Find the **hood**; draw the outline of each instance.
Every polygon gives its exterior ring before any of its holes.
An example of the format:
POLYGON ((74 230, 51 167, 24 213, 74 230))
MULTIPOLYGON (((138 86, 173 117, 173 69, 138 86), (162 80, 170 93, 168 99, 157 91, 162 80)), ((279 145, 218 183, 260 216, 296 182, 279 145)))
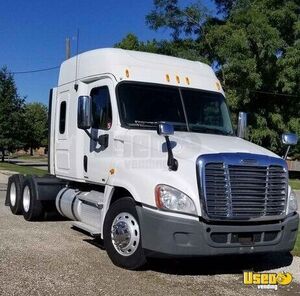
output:
MULTIPOLYGON (((200 155, 220 153, 244 153, 259 154, 279 158, 279 156, 272 152, 262 147, 237 137, 233 136, 228 136, 209 134, 185 132, 175 132, 173 136, 169 136, 174 156, 179 159, 183 159, 195 161, 200 155)), ((161 156, 161 152, 167 152, 165 141, 165 137, 157 135, 156 131, 134 130, 128 130, 126 143, 131 142, 133 151, 142 148, 144 152, 150 144, 152 152, 157 151, 161 156)))
POLYGON ((178 132, 173 135, 169 140, 174 141, 177 145, 173 148, 174 153, 179 158, 196 159, 199 155, 217 153, 245 153, 260 154, 274 157, 278 157, 276 154, 262 147, 240 138, 232 136, 228 136, 208 134, 192 133, 178 132))

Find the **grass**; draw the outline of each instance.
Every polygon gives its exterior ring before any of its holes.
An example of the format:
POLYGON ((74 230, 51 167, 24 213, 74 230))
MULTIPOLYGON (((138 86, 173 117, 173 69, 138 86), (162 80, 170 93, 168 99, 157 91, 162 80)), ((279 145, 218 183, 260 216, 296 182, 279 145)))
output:
POLYGON ((300 190, 300 180, 298 179, 291 179, 290 178, 289 183, 292 188, 292 189, 296 190, 300 190))
POLYGON ((298 230, 298 234, 296 243, 293 251, 292 252, 293 255, 296 256, 300 256, 300 227, 298 230))
POLYGON ((16 172, 26 175, 35 175, 42 176, 46 174, 47 172, 47 171, 36 168, 29 166, 21 166, 3 162, 5 163, 0 162, 0 170, 4 170, 16 172))

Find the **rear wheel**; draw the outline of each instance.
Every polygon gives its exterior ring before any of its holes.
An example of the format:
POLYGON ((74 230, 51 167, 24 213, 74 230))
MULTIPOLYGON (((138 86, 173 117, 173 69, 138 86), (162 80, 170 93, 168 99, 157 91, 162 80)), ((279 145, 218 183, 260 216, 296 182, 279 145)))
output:
POLYGON ((134 201, 129 197, 125 197, 118 200, 112 204, 107 214, 105 219, 103 237, 104 235, 104 244, 108 255, 114 264, 120 267, 133 270, 141 268, 146 262, 146 258, 143 251, 141 241, 141 235, 139 223, 134 201))
POLYGON ((25 179, 23 187, 22 202, 22 210, 25 220, 30 221, 35 221, 39 220, 43 217, 44 213, 43 205, 42 204, 40 200, 37 200, 37 188, 35 183, 32 177, 31 178, 30 176, 25 179))
POLYGON ((8 182, 7 193, 8 197, 7 197, 10 208, 12 213, 16 215, 18 215, 22 213, 22 189, 24 180, 24 176, 16 174, 10 177, 8 182))

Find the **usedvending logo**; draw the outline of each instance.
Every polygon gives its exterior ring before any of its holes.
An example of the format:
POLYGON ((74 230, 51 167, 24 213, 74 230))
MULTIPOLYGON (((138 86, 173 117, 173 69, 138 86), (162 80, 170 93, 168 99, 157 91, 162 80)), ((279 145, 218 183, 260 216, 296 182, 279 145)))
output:
POLYGON ((258 289, 268 289, 277 290, 279 285, 281 286, 285 286, 290 284, 291 283, 293 278, 291 273, 287 272, 271 273, 260 273, 248 272, 244 272, 244 276, 243 281, 245 285, 257 285, 258 289))

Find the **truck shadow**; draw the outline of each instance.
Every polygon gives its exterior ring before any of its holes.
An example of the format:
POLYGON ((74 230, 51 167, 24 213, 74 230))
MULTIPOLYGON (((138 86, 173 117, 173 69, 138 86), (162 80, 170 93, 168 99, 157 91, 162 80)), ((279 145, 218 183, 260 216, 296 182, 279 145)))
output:
MULTIPOLYGON (((244 270, 249 270, 257 272, 270 270, 288 266, 292 264, 293 258, 292 254, 288 253, 275 253, 271 254, 241 255, 229 255, 225 256, 205 257, 175 258, 158 258, 150 257, 147 259, 148 263, 143 269, 173 275, 207 275, 230 274, 241 274, 244 270)), ((105 250, 102 240, 98 239, 86 238, 84 241, 102 250, 105 250)))
POLYGON ((67 218, 62 216, 57 213, 50 212, 46 212, 44 215, 43 220, 42 220, 44 223, 51 222, 69 221, 71 220, 67 218))
POLYGON ((288 266, 293 262, 293 256, 289 253, 278 253, 276 254, 243 255, 228 256, 206 257, 183 258, 177 259, 172 258, 168 259, 150 258, 148 261, 148 269, 154 271, 168 274, 181 275, 206 275, 229 274, 240 274, 246 270, 251 270, 257 272, 262 271, 266 271, 282 267, 288 266))

